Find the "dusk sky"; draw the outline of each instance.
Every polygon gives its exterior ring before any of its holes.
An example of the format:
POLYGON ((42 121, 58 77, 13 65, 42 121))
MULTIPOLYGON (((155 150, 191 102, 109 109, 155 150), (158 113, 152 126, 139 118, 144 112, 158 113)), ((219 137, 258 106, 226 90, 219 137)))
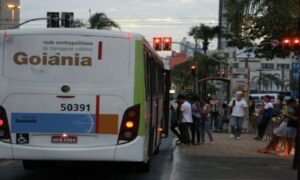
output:
MULTIPOLYGON (((62 0, 21 0, 21 22, 29 19, 41 17, 46 17, 46 12, 54 11, 57 12, 74 12, 75 18, 86 22, 90 16, 90 13, 103 12, 109 17, 117 22, 121 27, 122 31, 136 32, 144 35, 150 42, 153 36, 172 36, 175 41, 180 41, 184 37, 188 37, 187 33, 192 26, 204 23, 207 25, 217 25, 218 21, 218 16, 219 0, 126 0, 128 1, 120 0, 62 0)), ((25 27, 45 27, 45 22, 40 21, 29 24, 25 27)), ((216 48, 214 43, 212 43, 211 48, 216 48)))

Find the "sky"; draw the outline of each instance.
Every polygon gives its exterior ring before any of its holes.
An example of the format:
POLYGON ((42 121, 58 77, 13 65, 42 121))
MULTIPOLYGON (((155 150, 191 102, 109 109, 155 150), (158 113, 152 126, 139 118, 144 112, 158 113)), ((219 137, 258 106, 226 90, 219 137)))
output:
MULTIPOLYGON (((46 12, 74 12, 74 18, 86 22, 92 13, 103 12, 110 18, 117 22, 121 27, 122 31, 139 33, 144 35, 148 41, 152 41, 152 37, 159 36, 171 36, 174 41, 181 41, 183 37, 188 37, 188 32, 192 26, 198 25, 201 23, 212 26, 217 25, 218 21, 218 16, 219 0, 20 0, 21 4, 21 12, 20 16, 21 22, 33 18, 46 17, 46 12)), ((25 27, 45 27, 45 22, 34 22, 25 27)), ((211 44, 211 48, 216 48, 216 44, 215 42, 211 44)))

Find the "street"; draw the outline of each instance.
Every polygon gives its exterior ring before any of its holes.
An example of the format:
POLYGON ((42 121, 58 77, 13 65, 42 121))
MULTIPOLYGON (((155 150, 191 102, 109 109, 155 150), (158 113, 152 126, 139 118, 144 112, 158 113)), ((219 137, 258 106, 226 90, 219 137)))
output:
POLYGON ((172 137, 163 140, 159 155, 153 155, 151 160, 152 168, 150 173, 136 173, 133 168, 120 166, 94 166, 91 170, 87 167, 77 166, 64 166, 53 169, 48 169, 33 171, 29 171, 23 170, 21 161, 0 161, 0 180, 21 180, 59 179, 86 180, 100 179, 111 180, 120 179, 137 180, 141 179, 146 180, 183 180, 187 179, 191 180, 196 179, 249 179, 275 180, 288 179, 292 180, 296 178, 296 171, 291 169, 292 157, 285 158, 279 157, 274 154, 258 154, 255 149, 266 146, 266 142, 257 142, 252 139, 253 135, 244 134, 241 140, 237 140, 231 139, 227 133, 214 133, 215 144, 211 144, 207 143, 196 146, 175 145, 172 137))
POLYGON ((130 167, 118 166, 119 165, 113 166, 97 165, 90 169, 89 168, 91 167, 87 166, 83 167, 79 165, 74 167, 71 165, 60 167, 53 169, 47 169, 32 171, 27 171, 23 169, 21 161, 0 161, 0 180, 48 180, 61 179, 84 180, 95 180, 93 179, 114 180, 118 179, 127 180, 150 180, 169 179, 171 168, 172 161, 173 157, 173 149, 174 147, 173 140, 170 136, 168 139, 164 139, 159 154, 152 156, 151 162, 152 168, 150 173, 137 173, 134 168, 130 167))

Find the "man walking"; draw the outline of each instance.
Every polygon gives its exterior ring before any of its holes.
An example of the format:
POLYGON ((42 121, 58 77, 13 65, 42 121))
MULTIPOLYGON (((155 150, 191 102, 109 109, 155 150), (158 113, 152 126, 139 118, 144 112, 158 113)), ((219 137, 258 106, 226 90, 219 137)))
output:
POLYGON ((235 137, 235 138, 239 140, 240 138, 241 131, 241 127, 243 123, 244 118, 246 114, 247 105, 246 101, 242 99, 242 92, 240 91, 239 90, 236 94, 236 99, 234 99, 229 103, 229 107, 232 108, 231 116, 230 120, 231 130, 231 138, 235 137))
POLYGON ((178 94, 177 99, 178 104, 181 104, 181 109, 180 107, 181 114, 179 118, 180 122, 181 130, 181 134, 182 142, 185 144, 189 144, 190 142, 190 132, 193 121, 192 117, 191 104, 187 101, 186 101, 184 96, 183 95, 179 95, 178 94))

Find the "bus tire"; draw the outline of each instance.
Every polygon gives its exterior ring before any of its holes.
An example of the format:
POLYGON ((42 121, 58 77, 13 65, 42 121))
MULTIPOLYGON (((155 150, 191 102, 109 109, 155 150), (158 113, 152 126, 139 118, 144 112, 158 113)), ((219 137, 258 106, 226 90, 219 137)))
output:
POLYGON ((136 164, 136 171, 140 173, 146 173, 150 172, 151 167, 150 162, 150 160, 146 161, 148 162, 140 162, 136 164))
POLYGON ((38 165, 37 167, 37 162, 28 160, 24 160, 22 161, 23 167, 25 170, 32 170, 37 169, 38 165))

